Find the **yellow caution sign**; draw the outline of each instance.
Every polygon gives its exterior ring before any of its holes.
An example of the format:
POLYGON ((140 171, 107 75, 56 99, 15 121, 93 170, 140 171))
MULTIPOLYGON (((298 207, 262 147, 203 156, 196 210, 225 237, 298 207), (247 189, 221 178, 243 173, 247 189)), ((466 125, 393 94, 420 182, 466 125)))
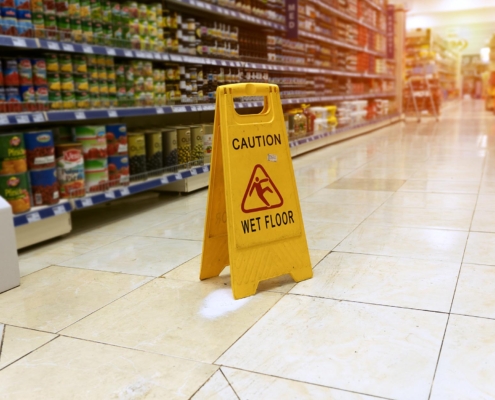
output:
POLYGON ((312 271, 292 163, 279 94, 278 86, 269 84, 233 84, 219 87, 216 93, 216 106, 214 128, 214 138, 200 279, 205 279, 219 275, 226 266, 230 265, 232 289, 236 299, 254 295, 260 281, 289 273, 296 282, 311 278, 312 271), (264 107, 260 114, 253 115, 240 115, 234 109, 234 98, 243 96, 264 96, 264 107))

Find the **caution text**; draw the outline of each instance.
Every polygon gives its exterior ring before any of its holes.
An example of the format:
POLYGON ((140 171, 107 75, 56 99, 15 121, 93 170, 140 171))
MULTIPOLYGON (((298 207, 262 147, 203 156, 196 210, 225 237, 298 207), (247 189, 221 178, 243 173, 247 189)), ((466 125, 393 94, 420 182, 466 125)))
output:
POLYGON ((239 150, 260 147, 272 146, 277 145, 281 145, 281 134, 275 134, 273 135, 269 134, 265 135, 252 136, 244 138, 234 138, 232 141, 232 146, 235 150, 239 150))
POLYGON ((259 217, 242 220, 241 223, 244 234, 275 228, 286 225, 293 224, 295 223, 292 210, 285 212, 266 215, 263 217, 259 217))

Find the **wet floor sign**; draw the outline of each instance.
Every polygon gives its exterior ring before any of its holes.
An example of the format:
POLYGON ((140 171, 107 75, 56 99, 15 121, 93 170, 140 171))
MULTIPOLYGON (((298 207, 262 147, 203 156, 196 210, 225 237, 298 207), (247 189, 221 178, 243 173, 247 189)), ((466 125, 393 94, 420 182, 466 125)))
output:
POLYGON ((311 278, 312 271, 288 142, 278 87, 270 84, 232 84, 217 89, 214 129, 214 139, 200 279, 205 279, 219 275, 226 266, 230 265, 232 289, 235 299, 243 298, 254 294, 260 281, 288 274, 297 282, 311 278), (234 108, 234 98, 243 96, 264 96, 264 107, 260 114, 253 115, 239 115, 234 108))

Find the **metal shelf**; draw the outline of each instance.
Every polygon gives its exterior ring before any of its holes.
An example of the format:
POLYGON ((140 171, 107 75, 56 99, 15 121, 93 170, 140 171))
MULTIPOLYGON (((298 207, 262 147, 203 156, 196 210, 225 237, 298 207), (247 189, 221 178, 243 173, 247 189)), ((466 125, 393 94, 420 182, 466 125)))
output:
POLYGON ((61 200, 58 204, 49 206, 43 206, 33 207, 29 212, 17 215, 14 215, 13 219, 14 221, 14 226, 16 227, 32 223, 48 218, 60 215, 69 212, 73 210, 71 203, 67 200, 61 200))

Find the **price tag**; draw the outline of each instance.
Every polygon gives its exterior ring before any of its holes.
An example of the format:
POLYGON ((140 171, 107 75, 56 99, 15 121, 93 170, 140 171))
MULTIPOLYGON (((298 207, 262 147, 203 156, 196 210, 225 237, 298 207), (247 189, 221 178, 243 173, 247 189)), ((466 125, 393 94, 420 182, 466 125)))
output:
POLYGON ((177 180, 181 180, 182 179, 182 175, 179 173, 178 173, 174 174, 174 175, 177 180))
POLYGON ((81 120, 86 119, 86 116, 84 112, 75 112, 75 118, 79 120, 81 120))
POLYGON ((159 53, 153 53, 154 58, 160 60, 162 59, 162 55, 159 53))
POLYGON ((203 173, 205 173, 209 171, 209 167, 208 166, 204 166, 202 167, 203 173))
POLYGON ((33 121, 36 122, 44 122, 44 117, 42 113, 33 113, 32 116, 33 121))
POLYGON ((197 107, 195 106, 190 106, 192 112, 194 112, 198 111, 197 107))
POLYGON ((204 7, 209 10, 212 10, 212 8, 210 4, 204 4, 204 7))
POLYGON ((151 52, 147 52, 146 54, 145 52, 145 58, 149 59, 153 59, 153 54, 151 52))
POLYGON ((161 177, 160 180, 162 184, 168 184, 169 182, 167 177, 161 177))
POLYGON ((115 193, 112 191, 108 192, 105 192, 105 197, 108 198, 114 199, 115 197, 115 193))
POLYGON ((173 112, 187 112, 187 110, 185 106, 176 106, 172 108, 173 112))
POLYGON ((25 124, 30 122, 28 115, 16 115, 15 118, 17 122, 17 123, 21 124, 25 124))
POLYGON ((52 50, 60 50, 60 47, 58 43, 54 42, 48 42, 48 48, 52 50))
POLYGON ((136 51, 136 57, 140 58, 144 58, 144 53, 141 51, 136 51))
POLYGON ((94 54, 93 53, 93 49, 92 47, 87 45, 83 45, 82 48, 84 53, 94 54))
POLYGON ((115 56, 116 54, 116 53, 115 49, 111 48, 106 48, 107 55, 111 56, 115 56))
POLYGON ((227 65, 225 61, 221 61, 221 65, 224 66, 226 66, 227 65))
POLYGON ((66 212, 65 207, 62 205, 58 205, 52 208, 54 215, 60 215, 66 212))
POLYGON ((133 52, 130 50, 124 50, 124 53, 125 57, 133 57, 133 52))
POLYGON ((115 110, 109 110, 108 112, 108 116, 113 118, 118 117, 117 111, 115 110))
POLYGON ((9 124, 9 121, 6 115, 1 115, 0 113, 0 125, 4 125, 9 124))
POLYGON ((171 54, 170 57, 172 61, 177 62, 182 62, 182 57, 180 56, 176 56, 178 55, 171 54))
POLYGON ((156 113, 159 114, 164 114, 164 112, 163 108, 159 107, 157 108, 156 109, 156 113))
POLYGON ((32 212, 34 213, 27 214, 26 217, 28 221, 28 223, 31 223, 36 222, 41 220, 41 217, 39 213, 37 212, 32 212))
POLYGON ((197 175, 197 173, 198 173, 196 169, 191 169, 191 175, 197 175))
POLYGON ((67 51, 74 52, 74 46, 71 44, 63 43, 62 46, 63 50, 67 51))
POLYGON ((19 47, 27 47, 27 45, 25 39, 21 38, 12 38, 12 42, 14 46, 19 47))
POLYGON ((130 195, 130 192, 128 188, 122 188, 124 189, 120 189, 120 192, 121 196, 126 196, 130 195))
POLYGON ((82 200, 81 198, 81 203, 83 207, 93 206, 93 202, 91 198, 83 198, 82 200))

